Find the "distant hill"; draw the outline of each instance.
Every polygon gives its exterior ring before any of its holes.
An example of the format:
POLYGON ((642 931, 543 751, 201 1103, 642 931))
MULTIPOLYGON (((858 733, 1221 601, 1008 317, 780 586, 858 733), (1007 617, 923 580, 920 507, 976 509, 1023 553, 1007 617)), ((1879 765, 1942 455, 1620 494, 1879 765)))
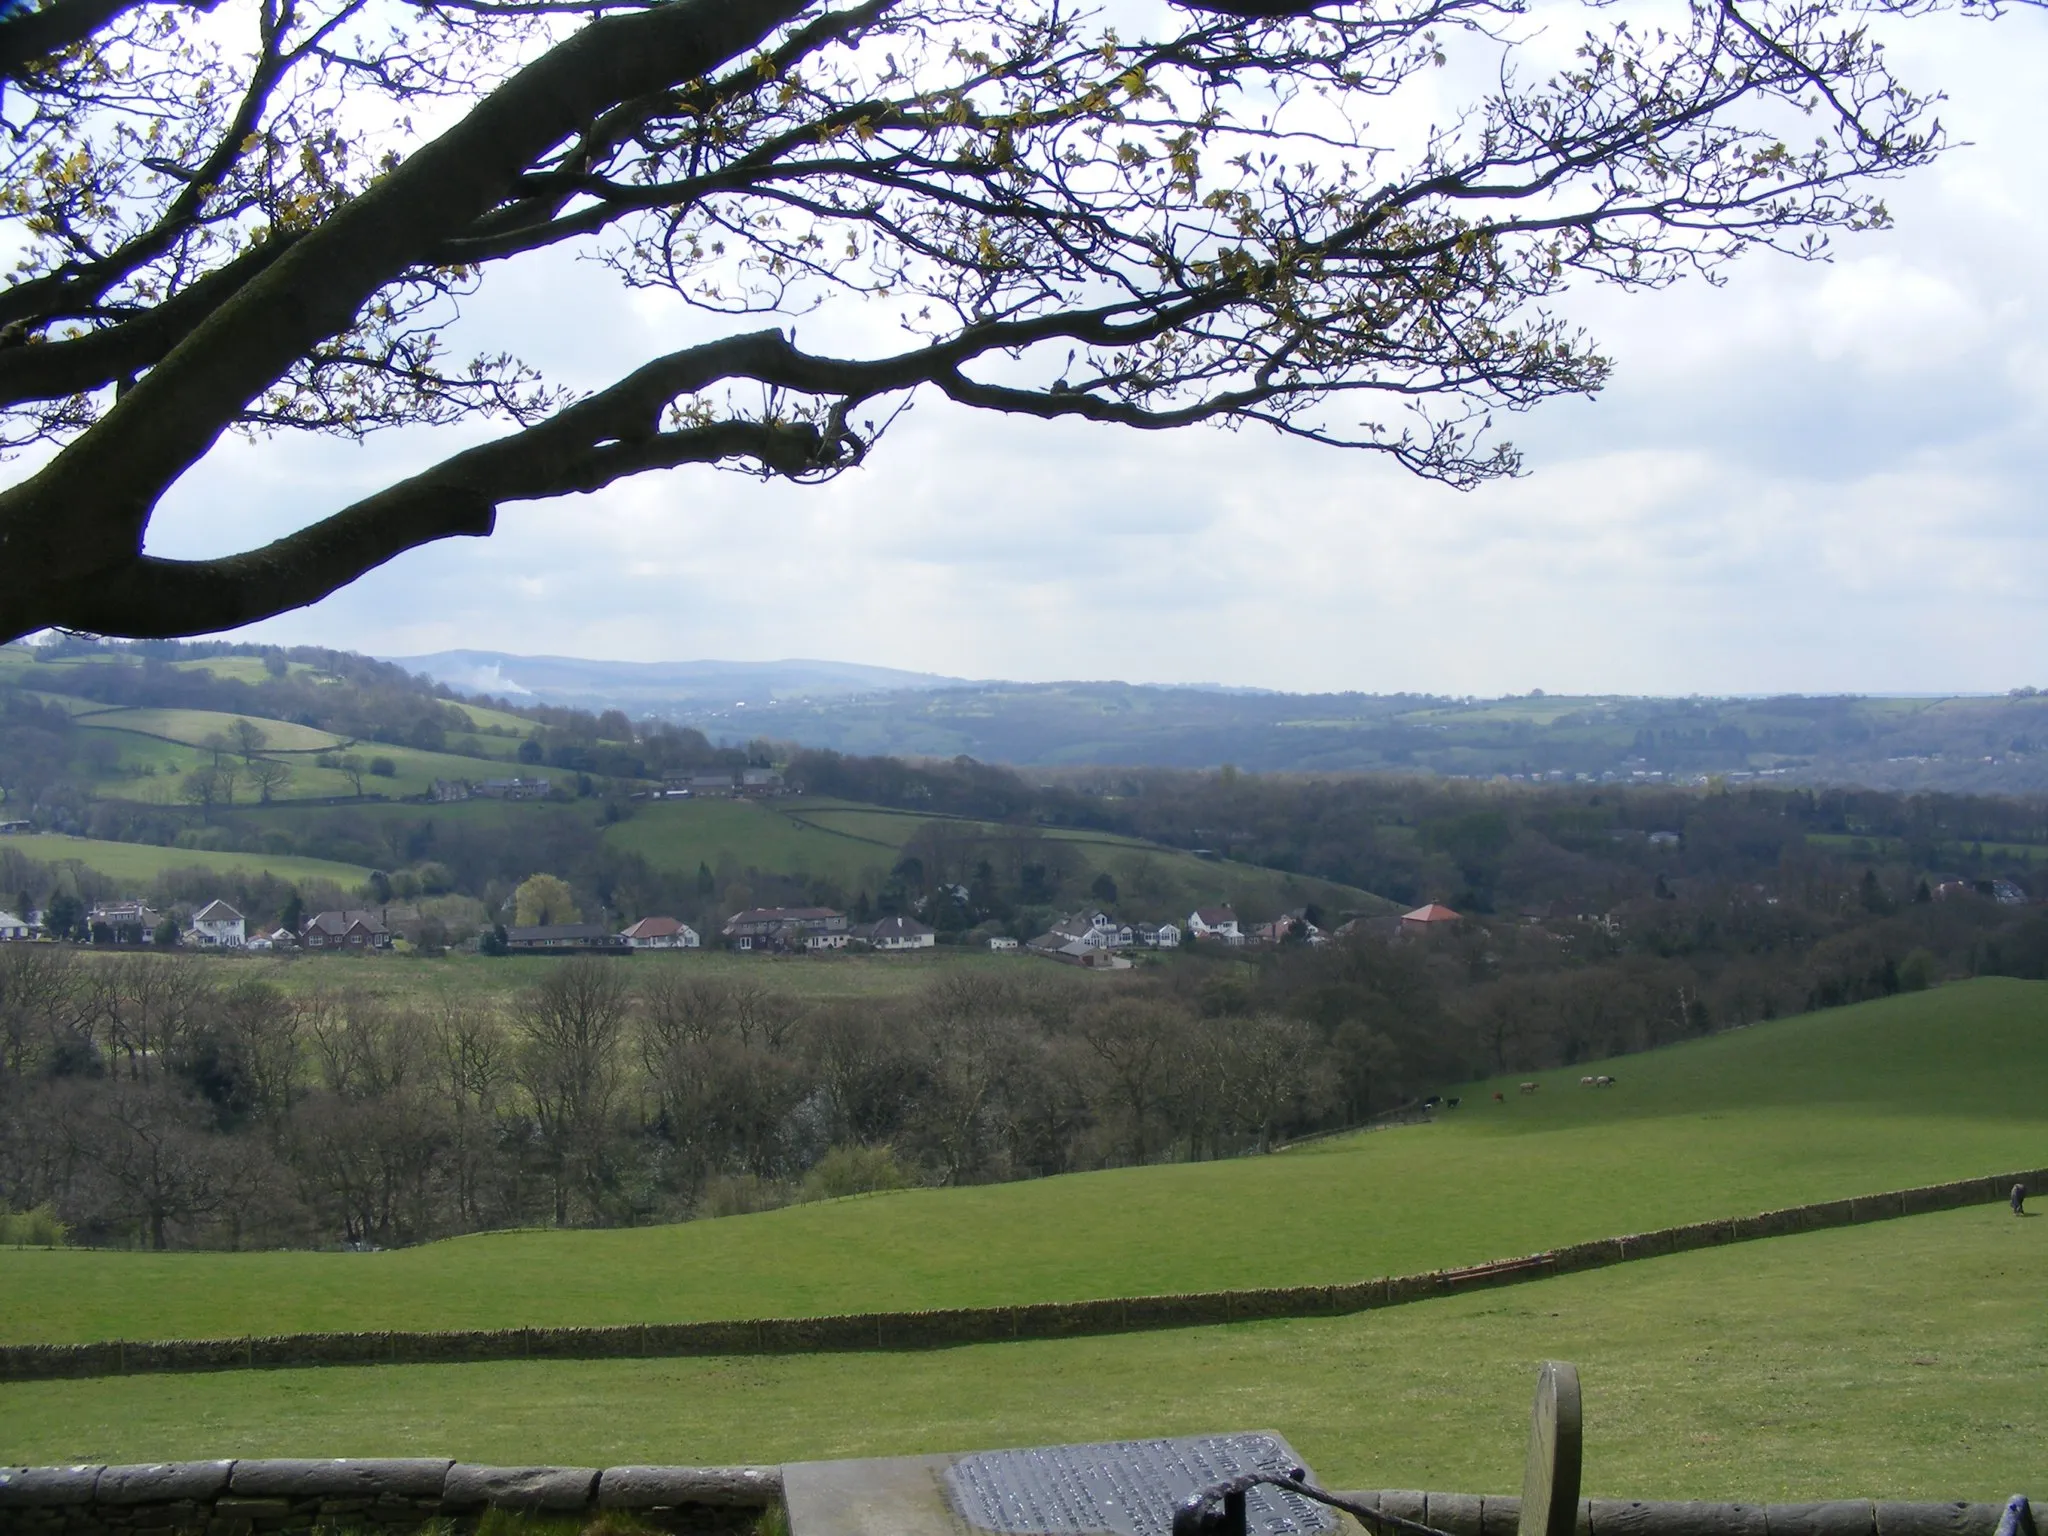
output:
POLYGON ((1479 699, 1418 695, 1296 694, 1095 682, 991 682, 772 699, 747 705, 674 699, 659 713, 729 744, 760 737, 854 754, 951 759, 958 756, 1025 767, 1237 768, 1260 772, 1410 772, 1488 778, 1701 781, 1707 779, 1979 793, 2048 792, 2048 696, 2027 691, 1994 697, 1793 696, 1713 699, 1534 695, 1479 699))
POLYGON ((963 685, 964 679, 861 664, 798 659, 767 662, 720 661, 640 662, 593 660, 554 656, 525 656, 491 651, 456 650, 417 656, 381 658, 462 692, 505 697, 515 702, 558 704, 593 710, 615 709, 674 718, 701 711, 722 712, 780 702, 836 699, 896 691, 919 691, 963 685))

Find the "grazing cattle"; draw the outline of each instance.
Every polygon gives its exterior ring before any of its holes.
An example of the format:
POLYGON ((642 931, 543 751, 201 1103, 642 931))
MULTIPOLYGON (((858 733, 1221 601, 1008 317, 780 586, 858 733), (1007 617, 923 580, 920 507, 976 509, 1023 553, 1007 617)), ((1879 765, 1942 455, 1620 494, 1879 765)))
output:
POLYGON ((1595 1077, 1589 1075, 1581 1077, 1580 1082, 1580 1086, 1590 1087, 1595 1086, 1597 1081, 1595 1077))
POLYGON ((1494 1102, 1499 1103, 1504 1103, 1504 1094, 1501 1092, 1494 1092, 1492 1096, 1494 1102))
POLYGON ((1597 1087, 1608 1087, 1614 1085, 1615 1079, 1611 1076, 1605 1075, 1601 1075, 1592 1079, 1593 1085, 1597 1087))
POLYGON ((1444 1100, 1445 1107, 1454 1109, 1460 1106, 1461 1101, 1458 1096, 1449 1097, 1444 1100))
POLYGON ((1534 1094, 1540 1086, 1538 1082, 1532 1081, 1528 1081, 1518 1084, 1518 1092, 1522 1094, 1534 1094))
POLYGON ((1424 1100, 1422 1107, 1426 1109, 1431 1109, 1436 1107, 1441 1101, 1439 1096, 1432 1095, 1424 1100))

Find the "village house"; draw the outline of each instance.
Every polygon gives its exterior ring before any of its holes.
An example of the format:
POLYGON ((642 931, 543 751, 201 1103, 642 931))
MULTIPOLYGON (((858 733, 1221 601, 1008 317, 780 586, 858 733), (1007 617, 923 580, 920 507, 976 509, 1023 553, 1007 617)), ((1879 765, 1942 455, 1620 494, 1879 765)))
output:
POLYGON ((750 795, 772 795, 781 793, 784 787, 783 777, 779 771, 771 769, 750 768, 743 771, 740 777, 739 786, 741 792, 750 795))
POLYGON ((664 793, 671 796, 700 798, 729 796, 734 793, 735 783, 734 775, 729 771, 699 771, 666 775, 664 779, 664 793))
POLYGON ((432 783, 430 792, 432 801, 439 803, 448 803, 465 801, 471 797, 471 784, 466 780, 437 778, 432 783))
POLYGON ((1439 903, 1429 903, 1401 915, 1399 932, 1405 937, 1424 937, 1441 932, 1450 932, 1462 919, 1461 914, 1439 903))
POLYGON ((663 916, 651 916, 640 919, 622 932, 619 937, 632 949, 699 949, 700 937, 696 931, 675 918, 663 916))
POLYGON ((308 919, 300 935, 300 942, 306 950, 348 950, 363 951, 388 949, 392 936, 377 914, 368 910, 350 909, 321 912, 308 919))
POLYGON ((1197 941, 1205 940, 1231 945, 1241 945, 1246 941, 1237 916, 1231 907, 1225 905, 1195 909, 1188 919, 1187 932, 1190 938, 1197 941))
POLYGON ((1057 921, 1049 931, 1050 935, 1062 941, 1076 941, 1088 948, 1107 950, 1130 947, 1135 938, 1134 931, 1100 910, 1070 915, 1057 921))
POLYGON ((529 800, 546 798, 553 792, 553 781, 546 777, 513 777, 488 779, 475 786, 475 793, 490 798, 509 800, 529 800))
POLYGON ((845 914, 822 907, 754 908, 738 913, 724 924, 721 933, 735 950, 748 950, 844 948, 849 936, 849 924, 845 914))
POLYGON ((851 935, 864 940, 877 950, 891 952, 935 947, 936 931, 913 918, 904 916, 891 916, 850 931, 851 935))
POLYGON ((139 945, 153 943, 155 930, 162 921, 161 914, 138 901, 127 901, 93 906, 87 915, 87 928, 94 944, 139 945))
POLYGON ((506 943, 509 950, 560 952, 627 951, 630 947, 627 940, 599 924, 577 923, 512 927, 507 930, 506 943))
POLYGON ((1182 937, 1181 928, 1170 922, 1159 924, 1141 922, 1132 926, 1135 942, 1139 947, 1154 948, 1178 948, 1182 937))
POLYGON ((0 942, 26 941, 33 937, 33 929, 27 921, 9 912, 0 911, 0 942))
POLYGON ((245 947, 246 931, 244 915, 222 900, 216 899, 194 913, 191 934, 194 942, 204 945, 238 948, 245 947))

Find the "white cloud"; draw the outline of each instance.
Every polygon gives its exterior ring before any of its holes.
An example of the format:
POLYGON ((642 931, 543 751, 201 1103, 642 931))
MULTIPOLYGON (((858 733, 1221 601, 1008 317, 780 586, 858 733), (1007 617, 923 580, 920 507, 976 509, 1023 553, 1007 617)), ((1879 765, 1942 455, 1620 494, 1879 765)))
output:
MULTIPOLYGON (((1511 425, 1532 466, 1528 478, 1465 496, 1413 480, 1386 463, 1244 432, 1141 436, 1088 426, 1012 421, 922 401, 862 471, 810 490, 702 470, 642 479, 591 497, 507 508, 491 541, 458 540, 406 556, 316 608, 256 627, 259 634, 397 653, 454 647, 644 658, 826 656, 974 676, 1097 677, 1358 689, 1711 691, 2000 689, 2030 679, 2047 640, 2048 317, 2034 269, 2048 240, 2048 168, 2035 152, 2038 80, 2048 75, 2048 16, 2022 10, 1993 25, 1952 19, 1896 32, 1892 61, 1906 78, 1946 86, 1950 127, 1971 144, 1893 191, 1895 230, 1843 243, 1832 266, 1752 257, 1723 289, 1696 285, 1657 295, 1587 294, 1573 304, 1618 360, 1617 382, 1600 402, 1561 401, 1511 425)), ((443 436, 399 434, 363 450, 329 443, 228 447, 173 498, 151 542, 162 553, 212 553, 267 538, 447 450, 443 436)), ((545 314, 533 355, 566 378, 590 384, 709 325, 670 299, 619 292, 593 267, 554 257, 526 264, 469 316, 483 330, 545 314)), ((880 313, 847 322, 867 345, 891 345, 880 313)))

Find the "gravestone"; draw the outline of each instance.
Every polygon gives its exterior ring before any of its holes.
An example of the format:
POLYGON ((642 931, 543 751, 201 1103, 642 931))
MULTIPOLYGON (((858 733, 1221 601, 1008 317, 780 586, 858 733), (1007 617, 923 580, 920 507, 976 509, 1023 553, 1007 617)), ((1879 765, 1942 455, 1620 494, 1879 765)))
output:
MULTIPOLYGON (((1302 1462, 1280 1436, 1265 1431, 1220 1435, 1060 1446, 943 1456, 797 1464, 785 1468, 785 1494, 792 1536, 1169 1536, 1175 1507, 1196 1490, 1258 1470, 1283 1475, 1302 1462)), ((1334 1536, 1340 1522, 1329 1510, 1288 1490, 1262 1487, 1247 1494, 1248 1536, 1334 1536)))

